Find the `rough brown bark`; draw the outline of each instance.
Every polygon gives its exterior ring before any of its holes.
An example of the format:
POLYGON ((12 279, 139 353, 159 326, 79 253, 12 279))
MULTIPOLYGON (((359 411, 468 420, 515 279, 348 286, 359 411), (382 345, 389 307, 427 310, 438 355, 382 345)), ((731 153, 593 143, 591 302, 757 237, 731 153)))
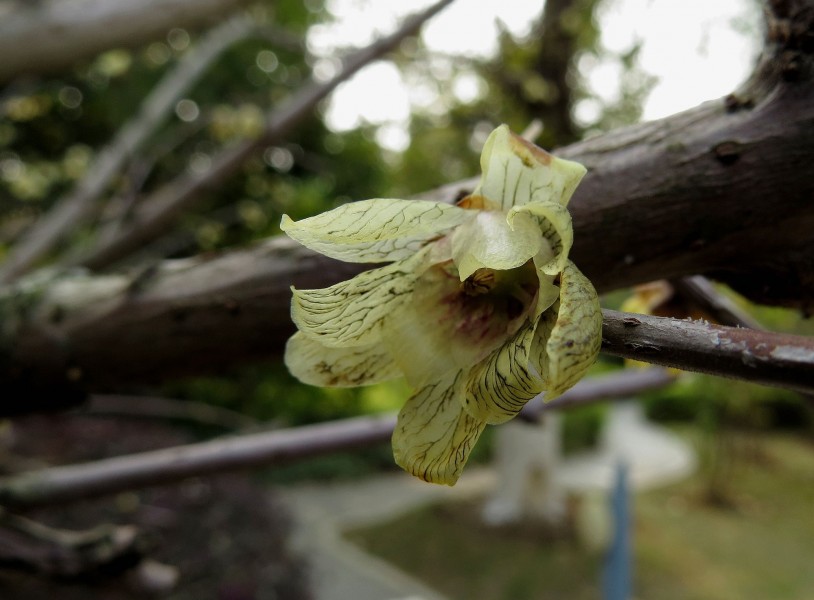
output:
POLYGON ((564 148, 559 154, 581 161, 590 169, 571 206, 577 228, 573 259, 601 290, 657 279, 702 273, 727 283, 758 302, 798 307, 809 313, 814 306, 814 212, 811 205, 814 189, 809 163, 814 152, 814 60, 814 4, 809 0, 769 2, 767 38, 764 53, 751 79, 737 93, 672 117, 618 131, 564 148))

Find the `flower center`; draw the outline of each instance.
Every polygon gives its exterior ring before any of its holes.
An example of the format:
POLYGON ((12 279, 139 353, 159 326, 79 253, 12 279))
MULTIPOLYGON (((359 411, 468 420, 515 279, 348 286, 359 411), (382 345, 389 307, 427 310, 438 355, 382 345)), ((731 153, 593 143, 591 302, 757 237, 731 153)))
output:
MULTIPOLYGON (((528 261, 524 266, 509 270, 497 270, 486 268, 480 268, 458 285, 458 290, 452 297, 457 297, 461 313, 479 313, 484 310, 494 316, 500 315, 511 322, 526 314, 533 302, 538 291, 539 283, 533 261, 528 261)), ((454 267, 448 265, 453 272, 449 274, 454 278, 454 267)))
POLYGON ((497 280, 496 274, 494 270, 485 268, 481 268, 476 271, 461 283, 461 288, 464 293, 469 296, 477 296, 489 293, 495 287, 497 280))

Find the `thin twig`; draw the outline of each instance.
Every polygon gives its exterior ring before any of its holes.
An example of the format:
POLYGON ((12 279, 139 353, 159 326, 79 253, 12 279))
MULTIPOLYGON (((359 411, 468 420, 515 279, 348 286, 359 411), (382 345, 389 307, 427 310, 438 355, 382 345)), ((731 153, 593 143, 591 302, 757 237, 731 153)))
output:
POLYGON ((814 393, 814 338, 716 325, 698 321, 684 320, 604 310, 603 352, 659 365, 749 381, 755 383, 791 389, 808 394, 814 393))
MULTIPOLYGON (((389 414, 384 416, 366 416, 278 431, 243 435, 82 464, 49 468, 0 479, 0 505, 21 508, 67 502, 216 472, 287 463, 319 455, 364 447, 388 441, 396 422, 396 415, 389 414)), ((552 408, 568 408, 611 397, 628 397, 638 392, 664 386, 673 379, 659 370, 632 370, 620 374, 598 377, 594 380, 581 382, 560 397, 552 408)), ((524 420, 535 419, 542 410, 529 408, 524 420)))
POLYGON ((122 258, 163 233, 184 212, 201 199, 203 193, 216 188, 239 169, 246 159, 259 149, 280 141, 293 127, 310 114, 314 107, 340 84, 364 67, 393 49, 405 38, 417 32, 424 23, 454 0, 441 0, 426 10, 407 19, 397 31, 358 51, 343 61, 343 67, 335 77, 324 83, 312 81, 291 97, 279 108, 269 112, 263 134, 257 138, 244 140, 223 150, 213 157, 209 170, 199 175, 185 174, 168 183, 147 198, 143 200, 131 223, 131 228, 112 240, 91 249, 79 264, 94 270, 103 268, 122 258))
POLYGON ((226 429, 239 430, 255 427, 259 424, 255 419, 232 410, 200 402, 145 396, 105 395, 92 395, 87 402, 75 413, 84 416, 102 416, 125 417, 144 419, 167 419, 189 421, 205 425, 212 425, 226 429))
MULTIPOLYGON (((548 402, 533 401, 526 404, 518 416, 521 420, 533 422, 538 420, 547 413, 553 410, 560 410, 576 408, 582 406, 595 403, 599 400, 614 400, 630 398, 642 392, 663 387, 674 381, 678 377, 665 369, 655 367, 636 370, 625 370, 610 374, 583 380, 577 385, 560 396, 548 402)), ((539 398, 545 398, 543 393, 539 398)))
POLYGON ((698 275, 669 281, 678 293, 707 313, 719 324, 735 327, 745 327, 760 330, 764 329, 759 322, 736 304, 728 297, 719 292, 707 278, 698 275))
POLYGON ((98 200, 124 165, 138 150, 166 118, 179 98, 194 85, 218 56, 235 43, 261 30, 247 15, 232 18, 210 31, 193 50, 186 54, 173 69, 169 71, 145 99, 138 114, 121 128, 113 140, 98 152, 88 169, 87 174, 69 193, 58 200, 53 209, 41 218, 12 250, 0 270, 0 283, 7 283, 28 271, 35 262, 55 247, 62 239, 79 225, 88 221, 99 211, 98 200))

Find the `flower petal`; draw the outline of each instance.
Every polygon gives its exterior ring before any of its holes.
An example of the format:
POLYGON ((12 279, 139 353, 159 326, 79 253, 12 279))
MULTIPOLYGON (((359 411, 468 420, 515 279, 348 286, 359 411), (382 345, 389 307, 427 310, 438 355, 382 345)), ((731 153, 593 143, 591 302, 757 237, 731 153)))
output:
POLYGON ((476 419, 492 424, 504 423, 514 417, 526 403, 540 393, 545 388, 541 373, 530 367, 530 356, 536 328, 536 323, 529 323, 514 335, 511 339, 474 367, 467 376, 463 401, 465 410, 476 419))
POLYGON ((540 251, 542 240, 539 227, 533 219, 515 219, 514 223, 509 223, 505 214, 497 211, 477 211, 474 218, 456 228, 452 234, 452 257, 458 269, 460 280, 463 281, 478 269, 487 268, 498 270, 507 270, 521 266, 540 251))
POLYGON ((585 373, 595 361, 600 350, 602 335, 602 314, 597 294, 591 283, 572 262, 568 261, 561 275, 561 287, 559 307, 555 324, 546 344, 546 352, 548 357, 546 379, 546 401, 554 398, 573 386, 585 373))
POLYGON ((293 294, 291 312, 292 320, 303 333, 323 345, 331 347, 365 346, 379 341, 384 319, 409 301, 416 279, 416 269, 423 259, 422 252, 407 259, 361 273, 351 279, 323 289, 299 290, 292 288, 293 294))
POLYGON ((430 201, 387 199, 375 199, 348 203, 337 208, 296 222, 284 214, 280 228, 294 239, 309 248, 330 257, 348 262, 384 262, 402 259, 414 253, 429 241, 441 235, 472 217, 473 212, 459 207, 430 201))
POLYGON ((531 305, 538 279, 532 264, 526 269, 512 275, 517 281, 517 290, 493 294, 471 295, 460 281, 451 262, 428 268, 416 281, 410 301, 388 318, 382 333, 382 340, 412 386, 417 389, 447 373, 469 368, 483 359, 512 336, 533 309, 531 305))
POLYGON ((302 382, 311 385, 327 387, 352 387, 377 383, 402 376, 401 372, 388 353, 380 344, 347 348, 333 348, 324 346, 300 332, 296 332, 287 342, 285 352, 285 363, 291 373, 302 382))
POLYGON ((463 372, 452 372, 441 380, 425 386, 417 391, 407 402, 399 413, 397 424, 392 437, 393 450, 396 463, 413 475, 431 483, 454 485, 459 477, 471 451, 485 426, 484 422, 476 420, 463 410, 459 396, 462 390, 463 372))
POLYGON ((586 172, 585 167, 575 162, 557 158, 511 132, 507 125, 502 125, 491 133, 485 144, 481 155, 482 179, 474 194, 484 196, 489 200, 499 205, 503 211, 507 211, 512 207, 540 201, 553 201, 566 205, 579 182, 586 172))
MULTIPOLYGON (((559 299, 560 289, 559 285, 554 283, 558 278, 553 275, 544 274, 538 267, 537 272, 539 285, 537 299, 537 304, 532 318, 536 320, 559 299)), ((535 267, 537 264, 537 258, 535 258, 535 267)))
POLYGON ((557 202, 548 201, 546 202, 531 202, 525 205, 510 209, 507 218, 508 223, 513 226, 519 218, 530 219, 535 222, 550 247, 550 259, 544 262, 542 260, 542 251, 536 258, 535 262, 542 262, 538 266, 543 272, 549 275, 554 275, 562 271, 566 264, 573 241, 573 232, 571 216, 566 207, 557 202))

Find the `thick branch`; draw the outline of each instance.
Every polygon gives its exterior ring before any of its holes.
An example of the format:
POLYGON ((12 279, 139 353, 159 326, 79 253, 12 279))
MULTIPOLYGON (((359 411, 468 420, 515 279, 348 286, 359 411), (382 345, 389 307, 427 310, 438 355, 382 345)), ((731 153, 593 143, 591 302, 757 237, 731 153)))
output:
MULTIPOLYGON (((67 502, 216 472, 292 462, 318 455, 359 448, 389 441, 396 422, 395 414, 376 417, 361 417, 285 430, 245 435, 98 461, 91 463, 51 468, 0 479, 0 505, 21 508, 67 502)), ((659 369, 622 372, 582 382, 545 407, 532 401, 522 415, 525 420, 535 420, 546 410, 569 408, 609 398, 629 397, 634 394, 664 386, 674 379, 659 369)))
POLYGON ((5 81, 21 75, 57 71, 109 48, 131 47, 163 35, 173 27, 193 29, 213 23, 243 4, 247 4, 246 0, 104 0, 42 0, 35 2, 6 2, 0 10, 0 81, 5 81))
POLYGON ((82 265, 95 270, 103 268, 126 256, 165 232, 181 214, 203 198, 204 193, 217 187, 238 171, 246 159, 261 148, 278 142, 297 124, 310 114, 314 107, 340 84, 348 79, 362 68, 397 47, 403 39, 416 33, 424 23, 450 4, 454 0, 441 0, 422 12, 407 19, 397 31, 380 39, 346 58, 339 73, 325 83, 312 81, 287 100, 284 105, 269 112, 264 131, 258 138, 241 141, 214 156, 209 170, 199 175, 183 174, 140 202, 130 222, 130 228, 114 238, 105 240, 79 261, 82 265))
POLYGON ((0 283, 9 282, 29 270, 36 261, 52 249, 69 233, 95 215, 99 208, 97 201, 124 165, 165 120, 177 101, 200 77, 220 54, 233 44, 245 38, 258 29, 250 18, 246 15, 233 18, 214 29, 167 74, 145 99, 138 114, 120 129, 115 138, 97 154, 86 175, 68 194, 58 200, 53 209, 49 212, 30 229, 19 243, 14 246, 0 268, 0 283))

